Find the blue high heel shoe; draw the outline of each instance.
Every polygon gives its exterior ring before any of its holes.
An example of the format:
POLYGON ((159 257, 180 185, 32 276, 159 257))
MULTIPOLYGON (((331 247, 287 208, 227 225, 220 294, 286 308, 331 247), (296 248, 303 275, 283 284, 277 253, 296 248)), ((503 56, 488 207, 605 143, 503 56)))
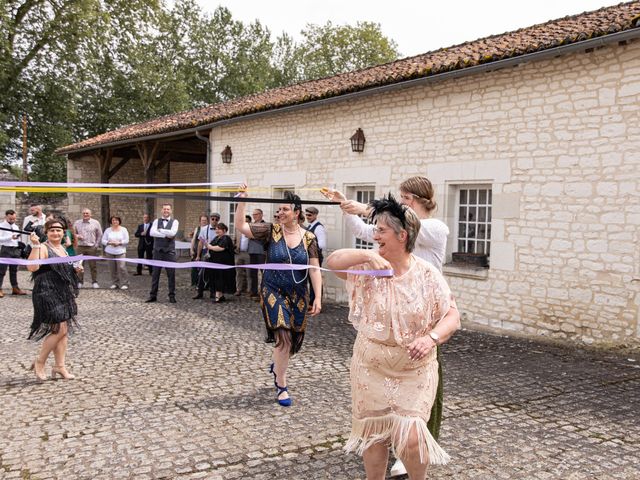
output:
POLYGON ((286 407, 291 406, 292 402, 292 400, 290 397, 285 399, 280 399, 278 398, 281 393, 286 392, 288 393, 288 387, 281 387, 276 384, 277 393, 277 397, 276 397, 278 402, 280 406, 286 407))

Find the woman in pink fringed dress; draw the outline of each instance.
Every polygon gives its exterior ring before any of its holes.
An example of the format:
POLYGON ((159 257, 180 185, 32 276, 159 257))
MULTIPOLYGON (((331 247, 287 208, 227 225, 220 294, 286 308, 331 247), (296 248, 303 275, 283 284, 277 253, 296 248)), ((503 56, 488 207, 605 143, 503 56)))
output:
POLYGON ((428 464, 445 464, 450 458, 432 436, 427 427, 438 384, 438 364, 435 347, 449 339, 460 325, 455 301, 444 278, 434 266, 411 253, 420 228, 420 221, 413 210, 397 202, 390 196, 373 202, 371 217, 376 224, 374 239, 379 245, 379 250, 344 249, 334 252, 327 260, 327 267, 334 270, 357 269, 392 269, 393 275, 389 277, 337 274, 345 279, 350 303, 350 320, 358 332, 351 362, 352 431, 345 448, 363 455, 368 480, 384 479, 390 448, 404 463, 411 479, 425 479, 428 464))

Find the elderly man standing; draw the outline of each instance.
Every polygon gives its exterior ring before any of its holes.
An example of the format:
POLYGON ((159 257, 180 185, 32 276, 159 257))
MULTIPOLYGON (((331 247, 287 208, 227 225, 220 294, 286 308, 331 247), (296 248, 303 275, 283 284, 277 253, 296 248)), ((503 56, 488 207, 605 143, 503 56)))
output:
MULTIPOLYGON (((74 230, 78 241, 78 245, 76 249, 76 254, 83 255, 98 256, 98 246, 100 245, 102 234, 102 229, 100 223, 96 220, 91 218, 92 213, 90 209, 86 208, 82 210, 82 219, 78 220, 74 223, 74 230)), ((100 286, 97 282, 97 268, 96 261, 86 261, 91 273, 92 281, 92 287, 97 289, 100 286)), ((84 273, 85 269, 78 274, 79 278, 78 288, 81 288, 84 280, 84 273)))
MULTIPOLYGON (((20 248, 17 243, 20 237, 18 226, 15 224, 16 216, 15 211, 10 209, 5 212, 5 220, 0 225, 3 230, 0 230, 0 257, 7 258, 20 258, 20 248)), ((0 298, 4 297, 2 290, 2 285, 7 268, 9 268, 10 281, 13 295, 26 295, 26 293, 19 288, 17 278, 17 265, 12 265, 0 264, 0 298)))
MULTIPOLYGON (((315 235, 318 243, 319 251, 319 263, 322 267, 323 259, 323 252, 326 252, 327 242, 327 235, 325 226, 317 219, 319 212, 317 208, 309 205, 305 210, 305 218, 309 225, 305 228, 315 235)), ((310 305, 312 305, 315 298, 315 292, 311 287, 310 292, 310 305)))

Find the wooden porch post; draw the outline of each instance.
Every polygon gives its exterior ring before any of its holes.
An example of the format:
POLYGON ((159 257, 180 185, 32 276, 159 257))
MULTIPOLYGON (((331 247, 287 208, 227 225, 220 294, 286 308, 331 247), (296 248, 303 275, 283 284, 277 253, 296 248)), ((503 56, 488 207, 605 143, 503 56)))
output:
MULTIPOLYGON (((94 154, 99 166, 100 178, 100 183, 109 183, 112 159, 113 157, 113 150, 108 148, 105 152, 101 150, 98 153, 94 154)), ((103 228, 108 226, 110 211, 110 199, 108 195, 100 195, 100 209, 103 228)))
MULTIPOLYGON (((152 144, 146 142, 136 144, 137 149, 145 172, 145 183, 149 184, 149 185, 154 183, 156 167, 155 166, 155 158, 157 154, 159 146, 159 142, 155 142, 152 144)), ((145 213, 149 214, 152 218, 154 215, 154 205, 155 201, 153 198, 147 197, 145 200, 145 213)))

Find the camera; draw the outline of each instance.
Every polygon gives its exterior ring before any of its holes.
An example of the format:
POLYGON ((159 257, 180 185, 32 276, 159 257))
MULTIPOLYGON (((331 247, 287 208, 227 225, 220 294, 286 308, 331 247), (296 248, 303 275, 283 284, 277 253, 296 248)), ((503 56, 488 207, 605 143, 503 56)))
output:
POLYGON ((29 221, 25 226, 23 230, 26 232, 31 233, 35 233, 39 238, 39 242, 43 242, 47 240, 46 234, 44 232, 44 227, 41 225, 36 225, 34 226, 32 221, 29 221))

